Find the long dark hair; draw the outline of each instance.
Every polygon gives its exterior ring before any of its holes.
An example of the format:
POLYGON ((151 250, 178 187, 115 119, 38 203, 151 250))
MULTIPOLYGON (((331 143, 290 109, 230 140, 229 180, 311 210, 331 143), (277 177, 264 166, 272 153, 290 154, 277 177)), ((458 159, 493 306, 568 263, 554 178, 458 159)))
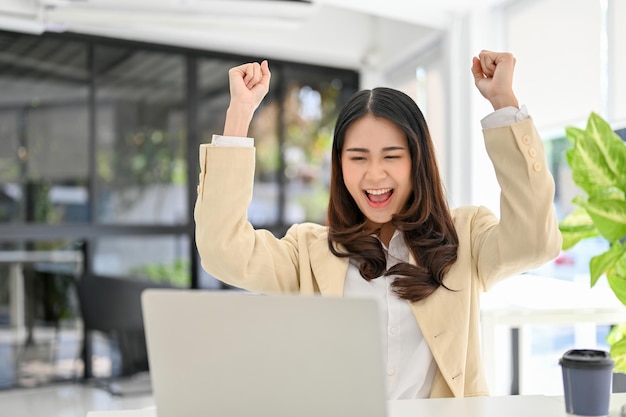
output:
POLYGON ((421 111, 413 99, 398 90, 380 87, 372 90, 363 90, 354 94, 340 112, 335 126, 332 150, 332 164, 328 218, 329 230, 328 241, 331 252, 337 256, 350 258, 358 264, 361 275, 368 281, 381 276, 396 276, 392 288, 399 297, 415 302, 426 298, 440 286, 444 286, 443 277, 457 258, 458 237, 447 205, 432 143, 426 122, 421 111), (391 221, 396 228, 404 233, 405 241, 416 261, 416 265, 400 262, 388 270, 382 244, 366 226, 366 219, 347 189, 343 180, 341 158, 346 132, 353 122, 368 114, 387 119, 399 127, 406 135, 412 162, 411 170, 413 189, 403 211, 394 215, 391 221))

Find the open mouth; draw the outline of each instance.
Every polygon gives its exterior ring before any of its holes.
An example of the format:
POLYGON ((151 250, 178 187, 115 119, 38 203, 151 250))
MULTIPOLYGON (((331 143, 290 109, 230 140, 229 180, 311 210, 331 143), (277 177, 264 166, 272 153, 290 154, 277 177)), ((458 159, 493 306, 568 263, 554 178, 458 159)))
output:
POLYGON ((393 188, 387 188, 383 189, 373 189, 363 190, 369 202, 376 206, 382 205, 388 201, 391 197, 393 193, 393 188))

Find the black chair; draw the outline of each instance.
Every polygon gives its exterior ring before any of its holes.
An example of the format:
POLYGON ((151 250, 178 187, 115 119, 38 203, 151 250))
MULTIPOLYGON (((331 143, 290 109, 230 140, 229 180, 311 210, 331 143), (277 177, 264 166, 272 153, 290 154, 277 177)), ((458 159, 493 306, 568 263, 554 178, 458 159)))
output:
POLYGON ((141 305, 141 293, 148 288, 172 288, 169 286, 152 282, 105 277, 89 277, 78 282, 78 291, 80 306, 84 324, 84 333, 83 356, 85 363, 85 379, 93 379, 97 382, 104 382, 104 388, 114 394, 121 395, 150 392, 150 387, 148 373, 149 369, 141 305), (110 378, 101 379, 93 378, 92 366, 93 336, 94 331, 100 332, 107 337, 112 347, 118 352, 120 360, 119 366, 113 372, 110 378))

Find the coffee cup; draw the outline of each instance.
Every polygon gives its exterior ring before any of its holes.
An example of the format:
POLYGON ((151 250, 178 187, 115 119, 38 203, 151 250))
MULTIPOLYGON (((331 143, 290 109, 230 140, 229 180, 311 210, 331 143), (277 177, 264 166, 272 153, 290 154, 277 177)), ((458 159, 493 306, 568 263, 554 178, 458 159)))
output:
POLYGON ((566 413, 571 416, 608 416, 610 399, 612 388, 612 379, 614 362, 607 351, 590 349, 574 349, 565 352, 559 361, 562 369, 566 413))

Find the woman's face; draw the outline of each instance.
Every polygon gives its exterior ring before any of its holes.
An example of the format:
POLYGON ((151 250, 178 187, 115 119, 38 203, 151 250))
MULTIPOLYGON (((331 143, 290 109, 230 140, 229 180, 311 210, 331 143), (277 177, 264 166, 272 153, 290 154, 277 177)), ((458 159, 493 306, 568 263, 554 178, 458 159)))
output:
POLYGON ((352 123, 346 132, 341 157, 344 182, 354 201, 371 224, 382 225, 391 221, 392 215, 399 213, 404 207, 412 191, 411 168, 411 158, 405 133, 393 123, 387 119, 368 114, 352 123))

